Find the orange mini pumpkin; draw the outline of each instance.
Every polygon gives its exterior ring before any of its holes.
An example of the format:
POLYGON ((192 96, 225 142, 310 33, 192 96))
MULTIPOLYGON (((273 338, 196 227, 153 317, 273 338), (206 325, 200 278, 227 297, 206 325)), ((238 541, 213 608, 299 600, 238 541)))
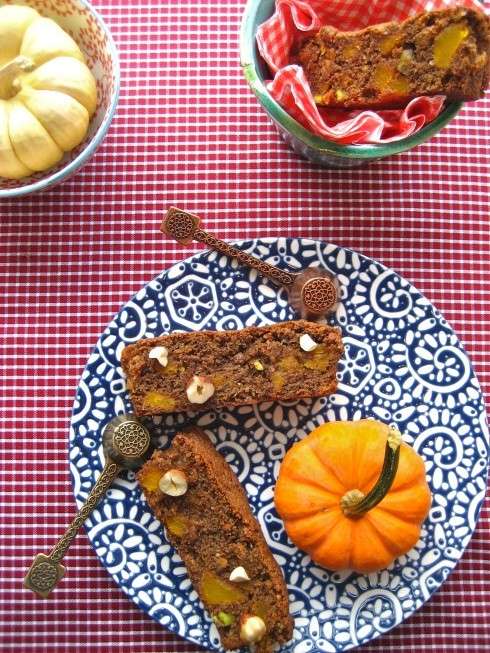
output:
POLYGON ((333 422, 322 425, 288 451, 281 466, 275 490, 275 505, 290 538, 299 548, 307 552, 314 561, 332 570, 349 569, 364 573, 382 569, 415 545, 420 535, 421 525, 428 513, 431 502, 430 491, 426 480, 423 460, 410 446, 402 442, 400 433, 375 420, 366 419, 355 422, 333 422))

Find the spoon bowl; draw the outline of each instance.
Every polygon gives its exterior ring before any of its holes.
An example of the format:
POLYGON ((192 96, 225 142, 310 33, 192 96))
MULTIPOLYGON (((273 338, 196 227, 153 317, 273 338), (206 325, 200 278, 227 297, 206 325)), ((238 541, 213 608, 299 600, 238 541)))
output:
POLYGON ((151 442, 150 435, 148 431, 134 415, 126 414, 113 418, 106 426, 103 433, 103 448, 106 459, 111 459, 123 468, 131 470, 137 469, 147 460, 151 442))

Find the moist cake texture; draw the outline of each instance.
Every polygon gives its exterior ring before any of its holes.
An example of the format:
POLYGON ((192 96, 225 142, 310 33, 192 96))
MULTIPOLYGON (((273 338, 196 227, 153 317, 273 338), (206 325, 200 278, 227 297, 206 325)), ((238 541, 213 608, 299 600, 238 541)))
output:
POLYGON ((257 653, 268 653, 274 650, 276 645, 287 642, 292 636, 292 620, 289 614, 288 594, 282 573, 266 543, 258 523, 252 515, 244 490, 228 464, 201 430, 194 428, 176 435, 169 449, 156 451, 137 474, 138 481, 143 489, 147 502, 157 518, 165 527, 167 538, 182 558, 194 587, 217 626, 223 647, 233 649, 252 643, 246 639, 255 633, 259 638, 255 643, 257 653), (179 495, 180 490, 173 490, 174 497, 161 490, 160 479, 167 473, 179 474, 184 493, 179 495))
POLYGON ((127 385, 135 411, 138 416, 179 411, 196 411, 235 406, 273 400, 291 401, 301 398, 321 396, 334 392, 337 386, 336 373, 337 363, 344 349, 339 328, 301 320, 260 327, 252 327, 236 331, 177 333, 139 341, 126 347, 122 353, 121 363, 127 378, 127 385), (314 342, 314 349, 307 351, 301 347, 300 338, 306 335, 314 342))
POLYGON ((323 27, 315 36, 307 40, 300 46, 297 57, 305 72, 317 105, 348 108, 395 108, 405 106, 408 100, 420 96, 444 95, 450 101, 468 101, 482 98, 489 83, 490 71, 490 19, 485 13, 468 8, 457 7, 436 11, 422 13, 401 23, 384 23, 355 32, 342 32, 328 26, 323 27))

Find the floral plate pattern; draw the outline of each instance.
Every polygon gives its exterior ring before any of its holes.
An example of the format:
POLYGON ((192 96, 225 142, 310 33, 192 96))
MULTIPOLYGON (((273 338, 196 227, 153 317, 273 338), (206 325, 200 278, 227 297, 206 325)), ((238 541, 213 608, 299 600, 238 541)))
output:
MULTIPOLYGON (((404 621, 438 589, 460 558, 474 530, 486 487, 489 439, 482 396, 468 358, 448 323, 415 288, 390 269, 354 252, 318 241, 279 238, 243 242, 243 249, 273 264, 285 264, 292 270, 321 265, 329 269, 339 279, 341 301, 331 322, 342 327, 345 351, 339 367, 338 393, 325 398, 287 403, 270 403, 196 415, 195 420, 206 432, 237 473, 272 550, 286 577, 295 627, 293 640, 282 648, 283 653, 314 653, 344 651, 369 641, 404 621), (330 572, 316 565, 289 541, 273 505, 273 490, 281 461, 289 445, 326 420, 357 419, 370 416, 398 426, 405 438, 424 458, 434 502, 417 545, 385 570, 365 576, 347 572, 330 572)), ((132 411, 120 365, 120 352, 127 343, 173 331, 236 329, 295 318, 286 294, 258 275, 213 252, 202 252, 160 274, 127 303, 104 331, 88 361, 77 390, 70 431, 69 458, 76 500, 81 504, 103 468, 101 436, 104 426, 114 415, 132 411)), ((192 588, 182 561, 165 539, 163 530, 147 507, 131 471, 120 475, 85 526, 99 559, 128 597, 160 624, 208 650, 221 650, 218 633, 192 588)), ((190 417, 179 414, 154 419, 148 424, 162 447, 190 417)))

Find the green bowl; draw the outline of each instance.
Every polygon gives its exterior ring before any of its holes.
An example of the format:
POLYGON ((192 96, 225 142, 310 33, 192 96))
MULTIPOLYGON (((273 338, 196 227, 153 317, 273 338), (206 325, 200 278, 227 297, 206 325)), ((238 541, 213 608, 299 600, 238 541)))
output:
POLYGON ((256 43, 257 28, 273 14, 275 7, 275 0, 248 0, 242 20, 240 39, 240 58, 245 77, 250 87, 286 142, 300 155, 314 162, 327 167, 354 167, 406 151, 426 141, 440 131, 457 114, 463 103, 457 102, 448 104, 439 116, 415 134, 399 141, 378 145, 340 145, 313 134, 292 117, 272 98, 266 87, 266 80, 271 78, 271 74, 260 56, 256 43))

